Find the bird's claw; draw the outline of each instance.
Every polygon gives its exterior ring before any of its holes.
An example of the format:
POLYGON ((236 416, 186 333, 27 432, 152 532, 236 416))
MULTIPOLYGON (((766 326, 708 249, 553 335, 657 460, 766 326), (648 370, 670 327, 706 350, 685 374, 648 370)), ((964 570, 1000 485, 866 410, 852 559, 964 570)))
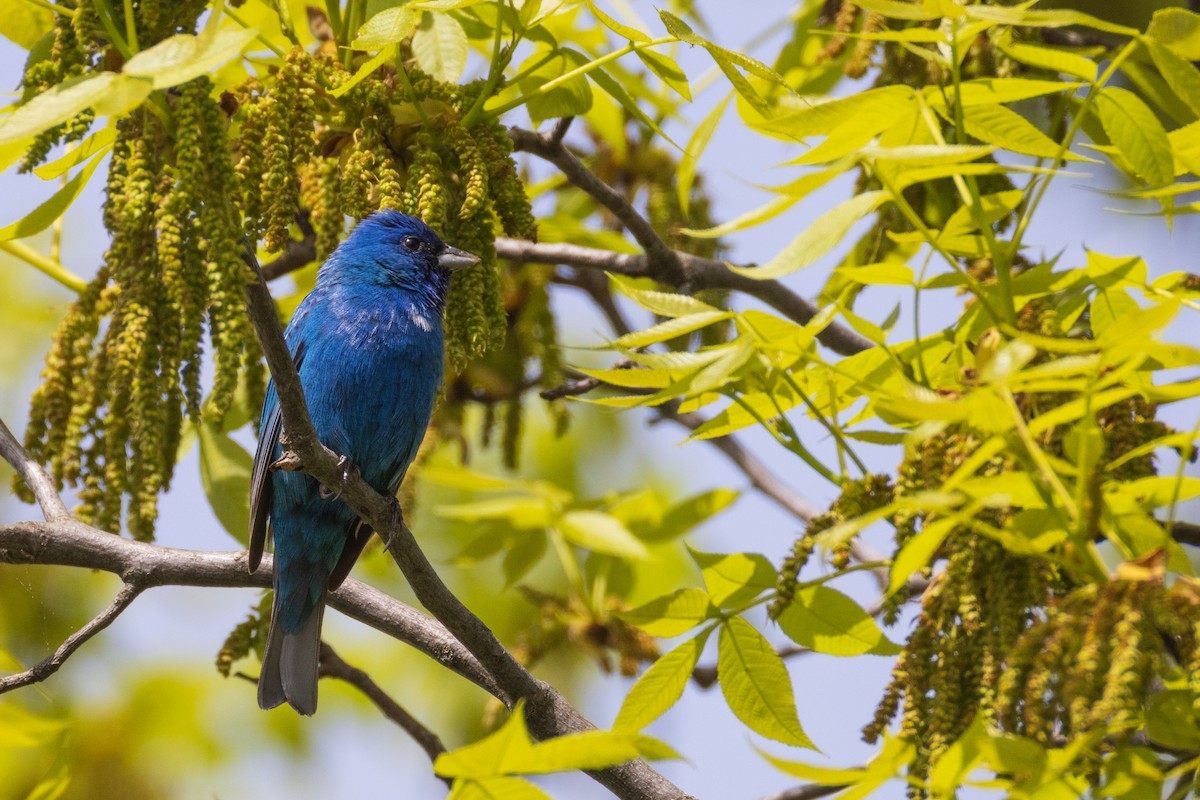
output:
POLYGON ((319 492, 322 499, 338 499, 344 491, 347 483, 350 481, 352 476, 361 474, 356 465, 345 455, 339 455, 338 465, 342 470, 342 478, 341 485, 335 493, 328 488, 322 485, 319 492))

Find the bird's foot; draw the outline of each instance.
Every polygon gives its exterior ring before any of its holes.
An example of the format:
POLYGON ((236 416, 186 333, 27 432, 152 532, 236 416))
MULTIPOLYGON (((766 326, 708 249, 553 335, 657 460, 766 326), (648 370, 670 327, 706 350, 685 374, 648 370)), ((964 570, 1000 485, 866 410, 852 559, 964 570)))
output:
POLYGON ((350 481, 352 476, 361 474, 355 464, 345 455, 339 456, 338 465, 342 470, 342 480, 341 485, 336 492, 323 485, 320 487, 319 494, 322 499, 338 499, 345 489, 346 484, 350 481))
POLYGON ((399 502, 395 496, 388 497, 388 505, 391 512, 391 520, 390 525, 384 540, 384 546, 386 551, 390 551, 395 540, 395 536, 403 524, 403 512, 399 502))

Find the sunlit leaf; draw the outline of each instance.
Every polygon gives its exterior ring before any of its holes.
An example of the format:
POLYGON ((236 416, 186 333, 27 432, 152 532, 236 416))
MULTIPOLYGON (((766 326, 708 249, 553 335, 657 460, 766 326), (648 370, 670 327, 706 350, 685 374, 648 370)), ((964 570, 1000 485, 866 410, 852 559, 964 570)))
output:
POLYGON ((1096 108, 1105 131, 1114 145, 1127 157, 1139 175, 1152 186, 1162 186, 1170 183, 1174 176, 1174 161, 1169 141, 1166 133, 1154 112, 1135 94, 1119 87, 1109 86, 1104 88, 1096 99, 1096 108))
POLYGON ((241 53, 257 34, 257 29, 208 27, 200 35, 178 34, 134 55, 123 66, 122 73, 127 76, 143 77, 150 80, 154 89, 169 88, 210 72, 241 53))
POLYGON ((733 617, 721 626, 718 653, 718 674, 722 692, 731 710, 750 729, 763 736, 794 746, 816 749, 801 727, 795 707, 792 684, 786 668, 777 652, 755 628, 740 617, 733 617))
POLYGON ((662 54, 644 48, 636 51, 639 58, 655 75, 687 101, 691 101, 692 97, 686 74, 674 60, 662 54))
POLYGON ((453 83, 460 78, 466 65, 469 48, 469 42, 461 24, 452 16, 447 14, 425 14, 412 39, 413 54, 422 70, 438 80, 453 83))
POLYGON ((876 655, 896 655, 900 649, 887 639, 876 623, 859 604, 844 594, 828 586, 818 585, 797 590, 790 603, 777 618, 780 628, 798 644, 818 652, 838 656, 855 656, 869 653, 876 655))
POLYGON ((418 23, 417 11, 410 5, 402 5, 381 10, 365 22, 359 29, 351 45, 356 50, 378 50, 392 44, 398 44, 412 34, 418 23))
POLYGON ((778 577, 773 565, 766 557, 755 553, 714 554, 702 552, 689 547, 689 552, 702 571, 705 583, 713 602, 723 606, 733 607, 743 603, 770 589, 775 587, 778 577))
POLYGON ((637 681, 627 695, 613 724, 613 731, 639 731, 666 712, 679 700, 691 678, 708 637, 708 631, 685 641, 657 659, 637 681))
POLYGON ((621 612, 617 615, 622 619, 652 635, 667 638, 679 635, 692 629, 704 621, 713 617, 716 612, 707 593, 697 588, 685 588, 651 601, 639 607, 621 612))
POLYGON ((249 488, 253 459, 249 453, 226 433, 213 425, 202 423, 198 428, 201 482, 206 496, 215 515, 229 534, 244 545, 247 541, 249 532, 249 488))
POLYGON ((645 559, 650 556, 644 544, 633 535, 621 521, 601 511, 568 511, 556 523, 566 540, 592 551, 626 558, 645 559))

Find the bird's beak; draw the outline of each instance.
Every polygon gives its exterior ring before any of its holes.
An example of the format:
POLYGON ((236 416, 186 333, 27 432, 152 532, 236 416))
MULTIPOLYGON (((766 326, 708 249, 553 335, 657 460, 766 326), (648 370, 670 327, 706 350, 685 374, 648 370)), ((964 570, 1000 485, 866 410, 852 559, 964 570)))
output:
POLYGON ((482 261, 478 256, 453 247, 447 246, 438 259, 438 264, 443 268, 454 271, 478 264, 482 261))

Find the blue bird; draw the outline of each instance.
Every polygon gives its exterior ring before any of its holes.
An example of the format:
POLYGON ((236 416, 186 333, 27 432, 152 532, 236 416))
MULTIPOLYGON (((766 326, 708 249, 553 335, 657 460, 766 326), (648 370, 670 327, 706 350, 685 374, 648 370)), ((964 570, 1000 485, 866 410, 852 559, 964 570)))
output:
MULTIPOLYGON (((315 285, 293 316, 284 334, 301 381, 314 427, 322 443, 348 460, 375 489, 389 497, 395 493, 424 436, 443 374, 443 308, 451 270, 479 263, 478 257, 448 246, 419 219, 387 209, 364 219, 320 268, 315 285)), ((269 528, 274 541, 275 560, 273 609, 258 687, 258 704, 266 710, 287 702, 298 712, 308 716, 316 711, 319 649, 325 596, 345 579, 373 531, 350 507, 308 475, 269 468, 281 455, 281 418, 273 382, 267 388, 251 480, 249 570, 256 571, 265 548, 269 528)))

